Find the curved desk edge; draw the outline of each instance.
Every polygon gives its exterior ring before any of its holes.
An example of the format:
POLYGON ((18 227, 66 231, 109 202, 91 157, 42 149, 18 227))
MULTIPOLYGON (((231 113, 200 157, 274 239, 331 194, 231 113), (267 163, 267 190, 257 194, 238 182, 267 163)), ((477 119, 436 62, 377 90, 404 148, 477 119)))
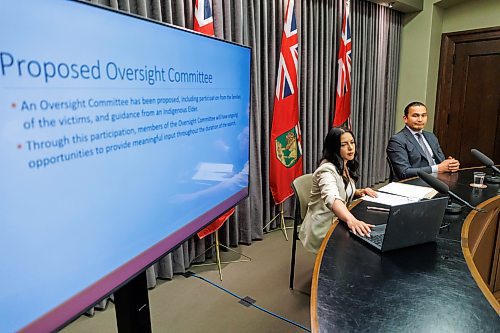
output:
POLYGON ((311 300, 310 304, 311 326, 311 332, 319 332, 317 314, 317 294, 319 274, 321 263, 323 257, 324 251, 326 247, 331 235, 339 223, 337 218, 333 223, 322 242, 321 246, 316 256, 311 285, 311 300))
MULTIPOLYGON (((471 252, 469 248, 468 241, 469 229, 471 224, 478 212, 473 210, 466 218, 462 227, 461 236, 461 246, 462 250, 465 260, 470 272, 476 283, 490 304, 494 309, 500 316, 500 305, 497 301, 492 293, 482 278, 478 270, 475 265, 471 252)), ((496 200, 500 200, 498 195, 483 202, 476 207, 483 208, 496 200)))

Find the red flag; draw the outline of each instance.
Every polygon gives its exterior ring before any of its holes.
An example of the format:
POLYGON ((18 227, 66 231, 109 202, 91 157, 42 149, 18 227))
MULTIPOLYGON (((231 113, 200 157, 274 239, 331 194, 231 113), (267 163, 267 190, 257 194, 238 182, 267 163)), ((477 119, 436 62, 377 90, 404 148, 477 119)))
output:
POLYGON ((344 0, 344 11, 340 46, 338 56, 338 73, 336 95, 335 112, 334 117, 333 126, 341 126, 347 121, 349 121, 349 129, 350 125, 351 77, 351 38, 350 15, 350 0, 344 0))
POLYGON ((285 19, 280 52, 272 124, 270 144, 270 188, 276 205, 280 204, 294 193, 290 185, 294 179, 302 174, 302 158, 301 137, 299 119, 298 96, 298 77, 297 73, 298 63, 298 39, 294 0, 288 0, 285 15, 285 19))
POLYGON ((235 211, 235 208, 231 208, 230 210, 225 213, 209 225, 197 233, 198 237, 201 239, 214 232, 218 230, 225 222, 235 211))
POLYGON ((196 0, 194 14, 194 30, 210 36, 214 36, 214 28, 212 10, 212 0, 196 0))
MULTIPOLYGON (((212 0, 196 0, 195 6, 194 17, 194 30, 210 36, 214 36, 214 28, 212 10, 212 0)), ((201 239, 214 232, 218 230, 233 213, 236 209, 232 208, 205 228, 197 233, 198 237, 201 239)))

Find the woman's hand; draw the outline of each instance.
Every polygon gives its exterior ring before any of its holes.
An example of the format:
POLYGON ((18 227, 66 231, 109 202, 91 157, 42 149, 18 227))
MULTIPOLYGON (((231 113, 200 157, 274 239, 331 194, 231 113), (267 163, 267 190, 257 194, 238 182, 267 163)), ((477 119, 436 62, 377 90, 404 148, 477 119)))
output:
POLYGON ((370 196, 371 197, 378 197, 377 192, 370 188, 365 188, 363 189, 359 189, 358 192, 358 196, 362 197, 366 195, 370 196))
POLYGON ((332 211, 340 220, 345 221, 349 229, 355 234, 369 237, 371 229, 375 225, 368 224, 355 218, 347 208, 343 201, 335 199, 332 205, 332 211))
POLYGON ((371 224, 368 224, 355 218, 346 221, 347 225, 349 228, 354 234, 363 236, 370 237, 371 228, 375 226, 371 224))

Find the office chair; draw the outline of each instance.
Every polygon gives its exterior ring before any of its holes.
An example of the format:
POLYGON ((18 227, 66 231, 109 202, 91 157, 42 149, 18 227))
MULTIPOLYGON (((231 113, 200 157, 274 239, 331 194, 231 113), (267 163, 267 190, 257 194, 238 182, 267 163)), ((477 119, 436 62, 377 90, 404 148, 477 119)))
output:
POLYGON ((295 194, 295 214, 293 227, 292 244, 291 260, 290 277, 290 282, 289 286, 291 290, 293 290, 295 267, 296 246, 296 242, 298 239, 298 227, 302 222, 306 214, 308 206, 312 184, 312 174, 305 174, 295 179, 292 183, 292 187, 295 194))

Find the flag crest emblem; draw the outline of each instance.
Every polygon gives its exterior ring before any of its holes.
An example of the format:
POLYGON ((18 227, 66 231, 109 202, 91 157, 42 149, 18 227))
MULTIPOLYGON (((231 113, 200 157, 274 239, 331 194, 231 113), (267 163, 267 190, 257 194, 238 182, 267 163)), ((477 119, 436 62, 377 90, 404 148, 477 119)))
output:
POLYGON ((297 126, 278 136, 275 141, 275 151, 277 159, 287 168, 294 166, 302 155, 302 152, 300 142, 300 138, 297 126))

